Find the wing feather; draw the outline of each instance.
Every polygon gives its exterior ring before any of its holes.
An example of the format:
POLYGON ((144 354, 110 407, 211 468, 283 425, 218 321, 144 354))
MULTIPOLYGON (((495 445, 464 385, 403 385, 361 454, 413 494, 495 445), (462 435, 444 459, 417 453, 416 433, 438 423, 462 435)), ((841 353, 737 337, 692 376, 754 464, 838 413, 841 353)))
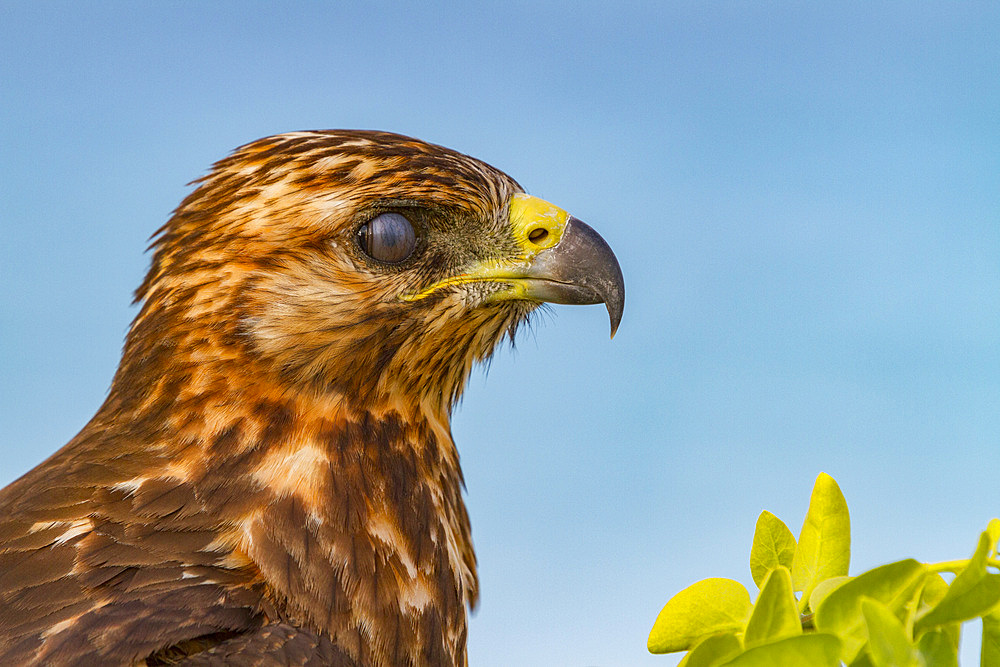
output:
POLYGON ((317 634, 285 623, 274 623, 262 627, 254 631, 234 637, 202 652, 195 654, 177 663, 185 667, 222 667, 232 665, 251 667, 357 667, 357 663, 343 651, 334 645, 326 635, 317 634))

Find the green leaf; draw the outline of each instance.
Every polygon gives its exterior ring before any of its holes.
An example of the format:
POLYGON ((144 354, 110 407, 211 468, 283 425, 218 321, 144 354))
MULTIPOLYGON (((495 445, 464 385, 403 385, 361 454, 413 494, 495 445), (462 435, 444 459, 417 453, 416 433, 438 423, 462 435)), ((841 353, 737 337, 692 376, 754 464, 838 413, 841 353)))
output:
POLYGON ((698 641, 710 635, 742 631, 752 608, 749 594, 743 585, 730 579, 710 578, 698 582, 682 590, 669 600, 660 612, 650 632, 647 644, 650 653, 665 653, 690 649, 698 641))
POLYGON ((1000 575, 988 573, 986 569, 986 562, 994 546, 989 530, 981 534, 977 548, 967 566, 957 575, 940 601, 916 620, 914 630, 917 635, 928 629, 942 625, 972 619, 987 613, 1000 603, 1000 575))
POLYGON ((747 624, 744 636, 744 647, 749 648, 793 636, 802 634, 802 627, 792 587, 789 570, 783 566, 779 566, 767 576, 747 624))
POLYGON ((796 546, 796 542, 792 533, 784 523, 773 514, 765 510, 760 515, 757 521, 750 554, 750 570, 754 582, 760 589, 768 573, 779 566, 791 568, 796 546))
POLYGON ((975 584, 953 594, 958 578, 953 582, 944 598, 933 608, 917 620, 914 630, 917 634, 931 628, 946 624, 965 621, 981 616, 1000 604, 1000 574, 984 574, 975 584))
POLYGON ((791 571, 795 590, 803 593, 803 609, 817 583, 828 578, 847 575, 850 561, 850 522, 848 508, 842 492, 834 479, 825 473, 820 473, 813 488, 809 508, 802 527, 793 559, 791 571))
POLYGON ((957 652, 957 646, 944 630, 935 630, 925 633, 920 639, 917 646, 919 654, 923 660, 926 667, 959 667, 957 652))
MULTIPOLYGON (((948 590, 948 584, 940 574, 932 573, 925 578, 919 602, 913 616, 919 616, 925 613, 943 599, 948 590)), ((935 631, 943 631, 954 646, 958 647, 961 631, 961 623, 952 623, 939 626, 935 631)))
POLYGON ((837 637, 828 634, 812 633, 789 638, 747 650, 729 662, 724 663, 725 667, 773 667, 777 665, 820 667, 835 667, 839 666, 840 642, 837 637))
POLYGON ((860 652, 854 661, 850 663, 850 667, 875 667, 875 665, 871 658, 869 653, 865 652, 860 652))
POLYGON ((902 623, 885 605, 864 595, 861 599, 860 606, 869 637, 869 653, 875 667, 921 667, 918 656, 902 623))
POLYGON ((809 607, 813 610, 817 609, 822 602, 831 592, 853 578, 849 576, 839 576, 830 578, 818 583, 809 598, 809 607))
POLYGON ((994 667, 1000 664, 1000 612, 995 611, 983 617, 982 641, 981 656, 981 667, 994 667))
POLYGON ((844 583, 827 595, 816 610, 814 619, 817 630, 838 636, 843 643, 843 659, 850 664, 867 641, 867 630, 861 612, 861 598, 867 596, 882 603, 894 614, 900 614, 912 598, 920 592, 922 580, 926 577, 926 567, 915 560, 909 559, 878 567, 861 574, 844 583))
POLYGON ((936 605, 946 594, 948 590, 948 583, 940 574, 936 573, 928 576, 925 580, 923 589, 920 600, 920 607, 917 613, 926 613, 926 611, 936 605))
POLYGON ((712 635, 699 643, 689 652, 685 656, 678 665, 678 667, 717 667, 741 652, 742 648, 740 642, 734 634, 712 635))
POLYGON ((994 547, 989 529, 981 534, 977 543, 977 547, 972 556, 967 566, 956 577, 955 581, 952 582, 952 586, 964 578, 969 579, 969 583, 973 583, 978 578, 979 574, 986 572, 986 562, 990 555, 994 547))
POLYGON ((941 626, 930 632, 943 632, 950 640, 953 646, 957 647, 960 646, 961 630, 962 624, 958 623, 954 623, 941 626))
POLYGON ((997 555, 997 549, 998 541, 1000 541, 1000 518, 993 518, 989 523, 986 530, 991 543, 991 555, 997 555))

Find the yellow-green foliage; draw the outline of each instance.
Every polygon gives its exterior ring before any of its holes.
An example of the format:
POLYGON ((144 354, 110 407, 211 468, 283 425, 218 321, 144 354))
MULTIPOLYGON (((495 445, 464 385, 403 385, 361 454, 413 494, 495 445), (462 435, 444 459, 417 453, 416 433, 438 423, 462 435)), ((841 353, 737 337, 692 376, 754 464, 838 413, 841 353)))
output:
POLYGON ((850 557, 850 524, 847 504, 835 480, 822 472, 816 481, 798 541, 782 521, 765 510, 758 519, 750 555, 750 573, 759 590, 755 604, 741 583, 728 579, 706 579, 684 589, 668 601, 653 624, 647 647, 653 653, 689 651, 678 667, 771 667, 775 665, 885 667, 956 667, 961 623, 976 618, 983 618, 982 667, 1000 667, 1000 580, 997 544, 1000 537, 1000 519, 991 520, 971 559, 929 565, 910 559, 884 565, 852 577, 847 575, 850 557), (941 575, 942 571, 956 574, 950 585, 941 575))

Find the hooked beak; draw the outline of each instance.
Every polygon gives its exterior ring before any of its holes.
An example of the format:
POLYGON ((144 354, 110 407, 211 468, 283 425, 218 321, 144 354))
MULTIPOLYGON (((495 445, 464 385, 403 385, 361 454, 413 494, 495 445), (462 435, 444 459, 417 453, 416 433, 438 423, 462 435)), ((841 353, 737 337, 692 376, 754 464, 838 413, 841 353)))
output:
POLYGON ((604 303, 608 311, 612 338, 617 330, 623 314, 625 298, 625 288, 623 276, 617 259, 607 243, 593 228, 574 217, 569 216, 558 244, 537 254, 517 280, 524 285, 524 295, 529 299, 551 303, 579 305, 604 303))
POLYGON ((404 300, 413 301, 421 299, 446 286, 477 282, 501 283, 506 286, 491 296, 491 300, 524 300, 578 305, 604 303, 609 312, 612 339, 622 319, 625 297, 624 279, 618 261, 606 241, 591 227, 559 208, 539 198, 519 193, 511 198, 509 217, 510 230, 520 253, 509 260, 494 260, 471 267, 467 272, 439 281, 417 293, 403 296, 404 300))

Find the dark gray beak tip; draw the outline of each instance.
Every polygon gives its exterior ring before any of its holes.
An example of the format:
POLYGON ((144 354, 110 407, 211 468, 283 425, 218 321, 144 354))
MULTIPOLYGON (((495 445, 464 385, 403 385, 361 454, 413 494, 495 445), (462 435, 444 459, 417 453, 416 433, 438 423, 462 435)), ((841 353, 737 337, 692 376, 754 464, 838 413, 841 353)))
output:
POLYGON ((608 311, 612 339, 617 331, 622 318, 625 301, 625 286, 622 272, 616 257, 608 244, 593 228, 574 217, 570 216, 558 245, 539 254, 532 263, 524 277, 536 279, 529 289, 532 297, 546 302, 578 305, 604 303, 608 311))
POLYGON ((622 291, 620 300, 613 304, 610 300, 605 303, 609 314, 610 324, 610 338, 613 339, 619 327, 623 313, 624 307, 624 292, 622 291))
POLYGON ((619 327, 623 314, 625 302, 625 286, 623 274, 616 257, 608 244, 592 227, 570 215, 564 240, 579 248, 576 252, 583 264, 579 273, 579 282, 593 293, 597 301, 605 303, 609 315, 610 325, 610 337, 613 339, 619 327))

